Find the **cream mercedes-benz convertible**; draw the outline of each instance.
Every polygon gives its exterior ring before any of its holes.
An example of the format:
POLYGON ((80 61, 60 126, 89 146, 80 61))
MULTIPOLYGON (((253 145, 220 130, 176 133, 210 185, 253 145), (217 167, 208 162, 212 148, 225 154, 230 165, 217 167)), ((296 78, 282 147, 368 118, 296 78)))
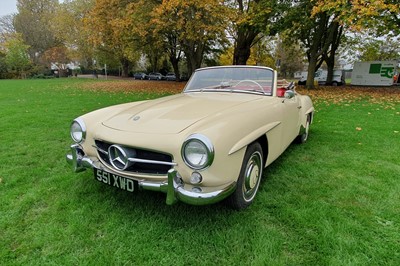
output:
POLYGON ((211 204, 225 199, 233 208, 242 209, 251 204, 257 193, 264 168, 273 162, 296 138, 301 144, 307 140, 314 111, 311 99, 296 92, 293 84, 279 84, 276 71, 267 67, 245 66, 225 66, 197 69, 184 89, 183 93, 153 100, 128 103, 101 109, 78 117, 71 123, 71 136, 74 142, 66 157, 76 173, 88 168, 94 170, 94 178, 102 183, 130 192, 140 189, 158 191, 166 193, 166 204, 172 204, 178 201, 196 205, 211 204))

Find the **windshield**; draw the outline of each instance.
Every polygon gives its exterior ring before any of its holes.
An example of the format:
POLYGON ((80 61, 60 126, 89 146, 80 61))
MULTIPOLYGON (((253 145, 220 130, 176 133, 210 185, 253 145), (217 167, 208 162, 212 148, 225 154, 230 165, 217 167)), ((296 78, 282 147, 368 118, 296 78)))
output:
POLYGON ((272 95, 272 89, 274 74, 273 70, 265 67, 252 67, 246 66, 242 67, 233 66, 229 67, 217 67, 200 69, 195 72, 186 86, 184 92, 195 92, 212 91, 252 93, 268 95, 272 95))

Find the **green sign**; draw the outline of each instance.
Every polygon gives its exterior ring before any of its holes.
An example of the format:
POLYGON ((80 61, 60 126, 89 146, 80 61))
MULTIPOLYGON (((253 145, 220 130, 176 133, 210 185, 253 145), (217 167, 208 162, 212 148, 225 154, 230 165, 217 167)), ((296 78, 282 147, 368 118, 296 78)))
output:
POLYGON ((394 71, 394 67, 390 66, 386 67, 382 67, 382 64, 370 64, 369 74, 380 74, 381 77, 392 78, 393 78, 394 71))

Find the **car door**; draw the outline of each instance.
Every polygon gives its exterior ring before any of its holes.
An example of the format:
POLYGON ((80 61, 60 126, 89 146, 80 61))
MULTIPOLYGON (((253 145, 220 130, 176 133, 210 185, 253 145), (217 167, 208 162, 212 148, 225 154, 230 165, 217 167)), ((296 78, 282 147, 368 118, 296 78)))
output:
POLYGON ((286 149, 296 137, 298 135, 300 126, 300 121, 299 117, 301 106, 300 98, 295 94, 291 99, 285 98, 282 101, 282 126, 283 130, 282 135, 282 149, 286 149))

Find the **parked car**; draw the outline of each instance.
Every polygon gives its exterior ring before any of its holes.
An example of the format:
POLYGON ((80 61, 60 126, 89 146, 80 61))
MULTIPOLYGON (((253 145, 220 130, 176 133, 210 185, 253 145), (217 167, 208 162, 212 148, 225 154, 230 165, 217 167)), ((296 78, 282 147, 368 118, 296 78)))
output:
POLYGON ((149 73, 148 78, 150 80, 161 80, 165 79, 165 75, 164 77, 161 73, 149 73))
POLYGON ((143 80, 148 78, 147 74, 142 72, 136 72, 138 73, 134 73, 134 76, 133 74, 134 79, 138 79, 143 80))
POLYGON ((167 73, 166 76, 166 80, 169 81, 176 81, 176 77, 175 73, 169 72, 171 73, 167 73))
POLYGON ((182 93, 157 99, 122 104, 105 108, 81 116, 72 121, 70 133, 73 141, 66 158, 76 173, 89 168, 94 170, 94 178, 101 183, 130 192, 135 192, 139 189, 166 192, 166 204, 172 204, 179 201, 195 205, 211 204, 225 199, 232 206, 237 209, 242 209, 250 205, 256 196, 263 173, 263 169, 277 159, 296 138, 302 144, 308 139, 309 129, 313 119, 314 109, 310 98, 296 92, 293 83, 280 84, 277 80, 277 72, 271 68, 251 66, 225 66, 198 69, 193 74, 182 93))

